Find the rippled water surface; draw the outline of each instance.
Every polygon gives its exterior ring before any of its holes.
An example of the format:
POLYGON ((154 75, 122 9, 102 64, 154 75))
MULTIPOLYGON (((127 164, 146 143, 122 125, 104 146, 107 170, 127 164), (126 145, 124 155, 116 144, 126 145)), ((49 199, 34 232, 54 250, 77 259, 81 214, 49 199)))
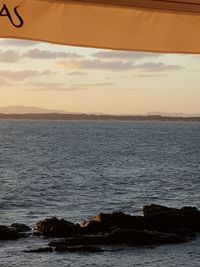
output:
MULTIPOLYGON (((22 222, 31 225, 40 219, 52 215, 76 222, 84 219, 88 219, 101 212, 119 210, 130 213, 141 213, 142 205, 154 203, 180 207, 186 205, 193 205, 200 208, 200 123, 110 122, 82 122, 50 121, 0 121, 0 224, 9 224, 13 222, 22 222)), ((28 247, 34 247, 36 241, 33 237, 26 240, 21 240, 17 242, 0 242, 0 249, 1 257, 0 266, 4 267, 17 266, 46 266, 50 267, 63 266, 199 266, 200 256, 199 239, 190 243, 172 246, 163 246, 150 249, 127 248, 119 252, 106 252, 102 254, 88 255, 77 254, 73 255, 67 254, 24 255, 21 251, 28 247)))

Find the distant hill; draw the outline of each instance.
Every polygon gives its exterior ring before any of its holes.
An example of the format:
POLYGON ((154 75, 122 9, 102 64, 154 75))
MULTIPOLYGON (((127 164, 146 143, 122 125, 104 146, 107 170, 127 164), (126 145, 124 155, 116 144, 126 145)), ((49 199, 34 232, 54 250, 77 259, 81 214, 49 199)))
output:
POLYGON ((148 116, 150 115, 151 116, 155 116, 153 115, 157 116, 170 117, 200 117, 200 113, 191 114, 183 113, 171 113, 156 111, 158 112, 151 112, 144 114, 148 116))
POLYGON ((74 120, 91 121, 161 121, 182 122, 200 122, 200 117, 166 117, 158 115, 138 116, 108 115, 83 114, 70 114, 52 113, 30 114, 4 114, 0 113, 0 119, 9 120, 7 119, 22 120, 66 120, 70 121, 74 120))
POLYGON ((0 113, 7 114, 41 114, 46 113, 44 114, 53 113, 60 113, 64 114, 68 113, 66 111, 56 110, 51 110, 43 108, 30 106, 8 106, 4 107, 0 107, 0 113))
MULTIPOLYGON (((128 119, 129 120, 144 119, 148 118, 149 121, 149 119, 158 120, 156 119, 162 120, 168 118, 172 118, 172 120, 175 118, 195 118, 200 117, 200 113, 195 114, 177 113, 169 113, 157 111, 158 112, 150 112, 143 115, 144 114, 116 115, 100 113, 90 113, 85 114, 81 113, 75 113, 59 110, 54 110, 37 107, 31 106, 7 106, 5 107, 0 107, 0 109, 1 119, 3 114, 10 115, 31 115, 32 118, 55 118, 55 117, 59 119, 60 118, 66 119, 77 118, 84 119, 82 118, 93 119, 112 119, 116 120, 120 119, 124 120, 128 119), (61 116, 64 115, 66 116, 61 116)), ((24 116, 19 116, 20 119, 24 116)))

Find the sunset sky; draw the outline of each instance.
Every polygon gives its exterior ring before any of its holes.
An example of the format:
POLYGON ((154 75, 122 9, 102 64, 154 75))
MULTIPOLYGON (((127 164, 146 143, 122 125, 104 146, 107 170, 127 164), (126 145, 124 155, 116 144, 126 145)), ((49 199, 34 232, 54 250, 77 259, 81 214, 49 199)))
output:
POLYGON ((156 111, 171 112, 200 113, 200 56, 188 55, 177 55, 125 52, 63 46, 26 41, 0 39, 0 107, 7 106, 35 106, 50 109, 55 109, 70 112, 98 113, 121 114, 142 114, 156 111))

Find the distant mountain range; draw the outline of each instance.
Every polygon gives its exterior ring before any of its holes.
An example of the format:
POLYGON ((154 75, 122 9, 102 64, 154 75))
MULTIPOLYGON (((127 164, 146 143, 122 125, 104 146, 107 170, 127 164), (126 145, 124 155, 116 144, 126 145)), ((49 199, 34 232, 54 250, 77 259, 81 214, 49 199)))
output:
POLYGON ((159 115, 157 116, 172 117, 200 117, 200 113, 191 114, 183 113, 173 113, 161 112, 157 111, 159 112, 151 112, 144 114, 148 116, 151 115, 149 116, 155 115, 155 116, 159 115))
POLYGON ((8 106, 4 107, 0 107, 0 113, 7 114, 35 114, 52 113, 60 113, 64 114, 68 112, 64 111, 58 110, 52 110, 38 107, 30 106, 8 106))
MULTIPOLYGON (((8 106, 4 107, 0 107, 0 113, 3 114, 71 114, 78 115, 81 113, 74 113, 61 110, 54 110, 37 107, 31 106, 8 106)), ((200 113, 193 114, 181 113, 170 113, 158 111, 156 112, 151 112, 144 114, 139 115, 139 114, 120 115, 116 115, 117 116, 142 116, 154 116, 173 117, 200 117, 200 113)), ((100 113, 94 113, 93 115, 101 116, 103 116, 107 114, 100 113)), ((108 114, 106 115, 115 116, 111 114, 110 114, 108 114)), ((92 115, 93 114, 86 114, 88 115, 92 115)))

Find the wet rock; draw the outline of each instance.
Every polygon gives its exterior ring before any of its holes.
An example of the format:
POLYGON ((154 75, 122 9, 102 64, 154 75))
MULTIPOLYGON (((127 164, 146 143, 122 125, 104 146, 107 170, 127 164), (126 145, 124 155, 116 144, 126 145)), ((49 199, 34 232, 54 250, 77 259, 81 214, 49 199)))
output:
POLYGON ((0 240, 14 240, 19 238, 20 237, 18 232, 13 228, 7 227, 9 226, 1 225, 0 226, 0 240))
POLYGON ((54 248, 56 249, 51 248, 53 247, 42 247, 37 249, 25 250, 22 252, 29 253, 50 253, 55 251, 57 252, 61 252, 78 253, 92 253, 103 252, 104 250, 97 246, 68 246, 60 245, 54 248))
POLYGON ((76 236, 69 238, 63 240, 51 241, 48 245, 52 247, 73 246, 83 246, 98 245, 102 245, 107 244, 107 236, 109 235, 105 234, 107 235, 92 235, 76 236))
POLYGON ((42 253, 53 252, 53 248, 49 247, 43 247, 45 248, 41 248, 30 250, 26 250, 22 252, 29 253, 42 253))
POLYGON ((38 231, 35 231, 31 234, 36 237, 41 237, 42 233, 38 231))
POLYGON ((110 214, 108 214, 100 213, 100 214, 96 216, 93 220, 96 222, 98 222, 104 225, 108 228, 115 226, 118 227, 123 227, 139 229, 143 228, 144 226, 145 220, 144 222, 144 217, 140 216, 132 216, 128 214, 126 214, 122 212, 114 212, 110 214))
POLYGON ((78 253, 92 253, 103 252, 105 251, 100 248, 101 247, 95 246, 57 246, 55 249, 56 252, 61 252, 78 253))
POLYGON ((178 210, 178 209, 166 207, 166 206, 159 205, 153 204, 149 204, 151 205, 146 205, 143 207, 143 211, 144 217, 149 217, 155 214, 161 213, 164 212, 164 213, 169 212, 177 212, 178 210))
POLYGON ((185 242, 186 240, 185 238, 176 234, 170 233, 162 233, 155 231, 138 230, 130 229, 117 229, 109 233, 102 235, 97 235, 79 236, 71 238, 66 239, 61 241, 53 241, 49 243, 49 246, 54 247, 84 246, 97 245, 132 245, 136 246, 141 245, 153 245, 171 243, 176 243, 185 242))
MULTIPOLYGON (((144 206, 143 213, 144 211, 144 216, 134 216, 120 212, 115 212, 108 214, 101 213, 95 217, 90 221, 85 221, 78 225, 62 219, 60 220, 55 217, 38 222, 35 226, 36 231, 48 237, 63 237, 67 238, 61 245, 66 247, 71 246, 83 245, 81 246, 116 244, 147 245, 163 243, 177 243, 189 240, 194 236, 193 232, 200 230, 200 211, 194 207, 184 207, 180 209, 167 207, 153 204, 148 206, 144 206)), ((56 247, 60 245, 54 241, 49 245, 56 247)))
POLYGON ((119 229, 112 232, 108 237, 108 243, 111 244, 115 244, 136 245, 148 245, 167 244, 171 244, 185 242, 186 240, 180 236, 176 234, 170 233, 169 234, 157 232, 158 231, 146 231, 140 230, 142 231, 130 229, 119 229))
POLYGON ((14 223, 9 226, 13 228, 18 232, 21 233, 23 233, 31 231, 31 228, 28 226, 24 224, 20 223, 14 223))
POLYGON ((180 217, 182 218, 183 226, 188 228, 193 231, 198 232, 200 232, 200 211, 195 207, 184 207, 180 209, 180 217))
POLYGON ((177 234, 182 237, 189 241, 194 239, 196 236, 196 234, 189 229, 187 228, 182 227, 177 229, 176 229, 172 232, 176 234, 177 234))
POLYGON ((145 227, 145 223, 146 219, 142 216, 132 216, 128 214, 124 214, 123 212, 112 212, 114 213, 107 214, 101 213, 88 222, 85 221, 81 223, 82 229, 83 227, 83 233, 85 230, 85 233, 90 234, 102 232, 107 232, 111 231, 115 228, 125 228, 144 229, 145 227))
POLYGON ((81 230, 81 229, 80 225, 69 222, 63 219, 58 219, 55 217, 51 217, 53 218, 48 218, 42 221, 37 222, 34 227, 35 230, 43 235, 47 237, 67 237, 79 234, 81 230))
POLYGON ((81 222, 80 225, 82 229, 82 234, 95 234, 105 231, 109 231, 109 228, 108 228, 104 225, 96 221, 92 220, 88 222, 88 221, 81 222))
POLYGON ((170 208, 163 206, 151 204, 153 205, 146 206, 145 205, 143 209, 144 217, 148 220, 146 221, 147 229, 162 231, 165 232, 176 232, 183 228, 196 232, 200 231, 200 212, 197 208, 193 207, 184 207, 180 209, 170 208))

